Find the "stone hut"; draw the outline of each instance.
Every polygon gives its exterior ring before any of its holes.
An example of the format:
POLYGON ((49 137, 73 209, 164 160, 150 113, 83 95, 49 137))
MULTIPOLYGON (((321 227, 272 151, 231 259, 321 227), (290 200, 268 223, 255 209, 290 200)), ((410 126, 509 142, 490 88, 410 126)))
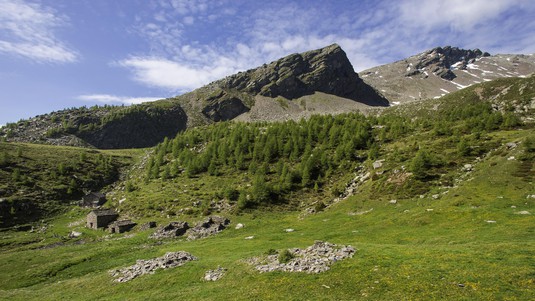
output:
POLYGON ((110 224, 109 223, 108 230, 112 233, 122 233, 128 231, 138 224, 135 223, 130 220, 122 220, 120 221, 115 221, 110 224))
POLYGON ((106 199, 105 194, 104 194, 100 192, 90 192, 90 193, 82 197, 82 199, 80 205, 84 207, 91 207, 95 208, 100 206, 104 204, 107 200, 106 199))
POLYGON ((96 229, 104 227, 106 227, 111 223, 117 219, 118 215, 116 211, 112 209, 98 209, 96 210, 92 210, 87 216, 87 227, 92 229, 96 229))

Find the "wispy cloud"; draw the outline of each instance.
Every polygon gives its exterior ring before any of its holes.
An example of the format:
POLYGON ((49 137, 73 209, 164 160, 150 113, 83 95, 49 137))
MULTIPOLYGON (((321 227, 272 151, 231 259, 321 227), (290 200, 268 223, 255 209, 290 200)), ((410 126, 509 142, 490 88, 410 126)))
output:
POLYGON ((344 10, 333 4, 312 5, 308 2, 276 1, 272 5, 265 4, 237 2, 177 1, 161 1, 157 10, 149 20, 141 20, 139 33, 149 42, 151 52, 145 55, 137 54, 121 60, 116 64, 131 71, 135 80, 145 85, 177 92, 188 91, 235 72, 254 67, 292 53, 318 48, 334 43, 340 44, 357 71, 399 59, 433 47, 449 45, 495 52, 502 49, 522 51, 535 51, 535 42, 532 38, 535 22, 531 20, 513 20, 507 16, 512 10, 528 16, 535 11, 535 2, 516 0, 473 0, 469 2, 462 0, 429 0, 361 1, 344 5, 344 10), (206 31, 213 32, 213 36, 205 37, 197 33, 206 31))
POLYGON ((105 94, 92 94, 88 95, 81 95, 76 98, 83 101, 91 102, 110 103, 133 104, 138 104, 146 102, 150 102, 162 99, 162 97, 132 97, 120 96, 105 94))
POLYGON ((57 38, 54 32, 55 28, 62 26, 66 24, 66 18, 59 15, 50 8, 34 3, 25 2, 18 0, 0 0, 0 53, 11 54, 31 59, 38 62, 54 62, 65 63, 77 61, 78 54, 57 38))

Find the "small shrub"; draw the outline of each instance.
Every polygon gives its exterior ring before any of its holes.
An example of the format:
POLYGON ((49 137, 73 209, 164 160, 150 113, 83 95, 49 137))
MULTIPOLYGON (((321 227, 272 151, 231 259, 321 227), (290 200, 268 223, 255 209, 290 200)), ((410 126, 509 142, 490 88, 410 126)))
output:
POLYGON ((292 259, 295 257, 287 248, 279 253, 278 259, 279 263, 287 263, 292 259))
POLYGON ((231 201, 237 201, 240 195, 240 192, 237 190, 231 187, 226 187, 224 191, 224 197, 231 201))
POLYGON ((265 254, 268 255, 274 255, 278 254, 277 250, 276 250, 272 248, 271 248, 267 250, 265 254))
POLYGON ((315 208, 314 208, 316 212, 318 212, 323 211, 326 207, 326 205, 322 202, 318 202, 317 204, 316 202, 315 208))

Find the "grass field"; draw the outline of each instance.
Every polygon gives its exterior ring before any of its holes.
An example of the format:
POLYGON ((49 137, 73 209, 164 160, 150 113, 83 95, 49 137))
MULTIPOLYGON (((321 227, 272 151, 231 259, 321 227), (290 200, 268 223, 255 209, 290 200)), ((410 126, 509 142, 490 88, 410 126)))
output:
MULTIPOLYGON (((491 155, 474 164, 474 171, 455 187, 440 190, 437 200, 428 193, 422 197, 398 199, 396 204, 389 203, 391 196, 379 197, 375 196, 374 180, 361 186, 358 194, 319 213, 299 219, 300 211, 264 212, 260 210, 230 215, 231 227, 215 236, 196 241, 166 240, 161 243, 147 238, 153 230, 111 235, 102 231, 92 231, 74 223, 82 221, 87 211, 77 208, 53 220, 45 233, 1 232, 0 257, 0 300, 173 300, 178 299, 201 300, 512 300, 532 300, 535 290, 535 199, 526 196, 535 194, 533 178, 515 176, 522 163, 508 158, 521 156, 521 147, 510 150, 503 146, 491 155), (335 263, 328 272, 320 274, 309 274, 276 272, 260 274, 242 260, 264 254, 270 249, 300 248, 312 245, 316 239, 353 246, 358 250, 353 258, 335 263), (113 283, 109 270, 134 264, 136 260, 158 257, 169 251, 187 251, 200 258, 181 267, 158 271, 152 275, 144 275, 126 283, 113 283), (219 267, 228 268, 227 275, 217 282, 202 281, 205 271, 219 267), (72 229, 83 233, 79 239, 66 239, 72 229), (236 223, 246 224, 243 229, 233 229, 236 223), (285 228, 293 228, 296 232, 286 233, 285 228), (248 236, 254 236, 253 240, 244 240, 248 236), (520 214, 524 210, 531 214, 520 214)), ((522 131, 496 132, 504 141, 517 140, 528 134, 522 131)), ((153 218, 162 223, 170 220, 162 216, 153 218)), ((186 216, 191 221, 202 219, 197 216, 186 216)))

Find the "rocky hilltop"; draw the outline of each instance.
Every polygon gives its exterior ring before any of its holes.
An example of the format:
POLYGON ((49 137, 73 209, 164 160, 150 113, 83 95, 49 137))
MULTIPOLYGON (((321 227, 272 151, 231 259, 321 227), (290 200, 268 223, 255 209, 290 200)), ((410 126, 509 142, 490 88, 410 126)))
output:
POLYGON ((344 51, 338 45, 334 44, 324 48, 288 56, 260 67, 236 74, 217 81, 186 94, 169 99, 127 107, 101 107, 70 109, 39 116, 10 125, 0 130, 0 135, 11 141, 93 147, 105 149, 116 148, 135 148, 152 146, 167 137, 173 137, 179 132, 189 127, 229 120, 242 116, 240 120, 251 121, 264 121, 296 119, 314 114, 333 114, 366 109, 371 106, 388 106, 388 101, 360 78, 355 72, 344 51))
POLYGON ((259 95, 273 98, 281 96, 287 99, 296 99, 306 95, 310 95, 316 92, 321 92, 366 103, 370 105, 388 105, 387 101, 362 81, 355 72, 345 53, 336 43, 324 48, 299 54, 294 54, 258 68, 239 73, 214 83, 222 89, 234 89, 254 95, 259 95))
POLYGON ((362 79, 371 86, 380 91, 390 102, 394 104, 439 97, 475 84, 500 78, 511 77, 524 77, 535 72, 535 55, 521 55, 505 54, 491 55, 478 49, 469 50, 448 46, 431 49, 403 60, 369 69, 361 72, 362 79))

